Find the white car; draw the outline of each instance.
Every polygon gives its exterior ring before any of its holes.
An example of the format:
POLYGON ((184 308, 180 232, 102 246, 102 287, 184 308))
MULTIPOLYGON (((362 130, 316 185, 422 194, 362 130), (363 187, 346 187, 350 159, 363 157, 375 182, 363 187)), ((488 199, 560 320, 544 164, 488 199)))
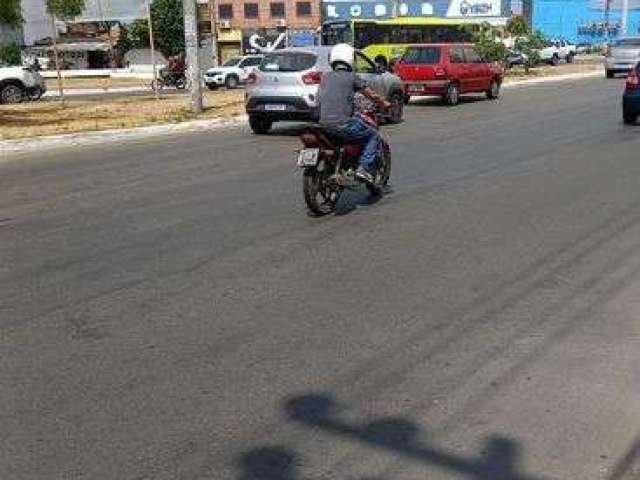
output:
POLYGON ((263 55, 249 55, 241 57, 234 57, 225 62, 222 66, 209 69, 204 76, 205 83, 210 90, 214 90, 219 87, 224 86, 230 89, 236 88, 240 84, 245 83, 248 77, 260 64, 263 58, 263 55))
POLYGON ((36 100, 40 98, 46 91, 46 85, 44 79, 35 69, 19 66, 13 66, 9 67, 0 67, 0 104, 19 103, 25 99, 36 100))
POLYGON ((576 46, 569 43, 563 40, 553 40, 546 43, 539 53, 541 62, 550 64, 555 66, 559 64, 561 60, 565 60, 568 63, 573 63, 577 50, 576 46))

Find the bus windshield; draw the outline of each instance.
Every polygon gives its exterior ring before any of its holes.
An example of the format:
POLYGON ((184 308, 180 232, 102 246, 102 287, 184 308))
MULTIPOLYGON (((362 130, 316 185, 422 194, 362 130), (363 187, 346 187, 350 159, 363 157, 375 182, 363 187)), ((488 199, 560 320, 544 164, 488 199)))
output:
POLYGON ((352 36, 351 25, 349 22, 331 22, 323 24, 322 35, 322 44, 330 46, 342 43, 352 44, 353 40, 352 36))

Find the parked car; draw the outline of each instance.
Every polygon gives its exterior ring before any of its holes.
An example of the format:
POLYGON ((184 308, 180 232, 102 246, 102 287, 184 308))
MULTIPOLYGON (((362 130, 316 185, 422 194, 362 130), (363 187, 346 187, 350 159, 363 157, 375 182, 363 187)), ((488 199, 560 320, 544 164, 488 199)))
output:
POLYGON ((505 61, 505 66, 508 68, 512 68, 516 66, 521 66, 527 68, 529 59, 527 55, 522 52, 513 49, 509 49, 506 56, 505 61))
POLYGON ((623 96, 623 120, 625 124, 634 124, 640 114, 640 63, 637 63, 633 69, 630 72, 627 78, 625 89, 623 96))
POLYGON ((0 67, 0 103, 4 104, 17 103, 21 102, 26 99, 35 100, 39 99, 46 91, 46 86, 45 81, 38 71, 32 68, 16 66, 10 67, 0 67))
MULTIPOLYGON (((318 89, 324 72, 330 71, 329 56, 332 47, 320 47, 301 47, 282 49, 267 53, 257 71, 253 72, 247 80, 246 107, 251 128, 257 134, 267 133, 276 121, 317 121, 319 117, 319 108, 318 89)), ((386 120, 396 123, 401 121, 403 116, 403 96, 402 83, 396 75, 381 71, 368 57, 356 50, 354 70, 367 82, 368 86, 391 102, 393 107, 386 114, 386 120)))
POLYGON ((204 76, 205 83, 210 90, 214 90, 221 86, 225 86, 230 89, 237 88, 240 84, 245 83, 250 73, 258 67, 262 60, 263 55, 249 55, 241 57, 234 57, 225 62, 222 66, 209 69, 204 76))
POLYGON ((483 92, 492 100, 499 96, 503 75, 502 69, 499 64, 484 61, 472 45, 460 44, 426 44, 409 46, 396 68, 404 86, 406 102, 413 96, 441 96, 446 104, 453 106, 459 103, 460 95, 465 94, 483 92))
POLYGON ((557 40, 547 41, 539 52, 540 61, 544 63, 548 63, 555 66, 559 64, 562 59, 568 63, 573 63, 577 52, 577 47, 561 39, 562 40, 557 40))
POLYGON ((640 37, 626 37, 614 41, 607 49, 605 60, 605 70, 607 78, 612 78, 618 73, 628 72, 633 70, 640 58, 640 37))

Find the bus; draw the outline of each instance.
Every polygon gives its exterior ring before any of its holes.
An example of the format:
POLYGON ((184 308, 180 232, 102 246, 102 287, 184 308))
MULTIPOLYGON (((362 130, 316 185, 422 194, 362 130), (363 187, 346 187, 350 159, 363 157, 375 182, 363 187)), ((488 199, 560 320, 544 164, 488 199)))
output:
POLYGON ((465 26, 470 25, 479 25, 483 19, 461 19, 434 17, 399 17, 381 20, 356 19, 337 21, 328 21, 322 24, 322 45, 335 45, 341 43, 347 43, 362 51, 384 69, 388 68, 391 61, 401 57, 409 44, 432 43, 449 43, 470 42, 471 34, 465 26))

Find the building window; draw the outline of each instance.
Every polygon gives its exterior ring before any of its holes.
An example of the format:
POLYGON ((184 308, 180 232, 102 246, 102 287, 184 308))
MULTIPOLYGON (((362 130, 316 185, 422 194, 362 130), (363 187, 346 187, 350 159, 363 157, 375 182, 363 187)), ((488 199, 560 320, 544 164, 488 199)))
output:
POLYGON ((283 3, 272 3, 271 2, 270 7, 271 16, 277 18, 284 18, 285 16, 285 4, 283 3))
POLYGON ((302 16, 311 16, 311 3, 309 2, 297 2, 296 5, 296 12, 297 16, 301 17, 302 16))
POLYGON ((218 10, 220 20, 221 19, 232 19, 233 17, 233 5, 231 4, 220 4, 218 10))
POLYGON ((259 10, 258 3, 245 3, 244 6, 244 14, 245 18, 258 18, 259 16, 259 10))

